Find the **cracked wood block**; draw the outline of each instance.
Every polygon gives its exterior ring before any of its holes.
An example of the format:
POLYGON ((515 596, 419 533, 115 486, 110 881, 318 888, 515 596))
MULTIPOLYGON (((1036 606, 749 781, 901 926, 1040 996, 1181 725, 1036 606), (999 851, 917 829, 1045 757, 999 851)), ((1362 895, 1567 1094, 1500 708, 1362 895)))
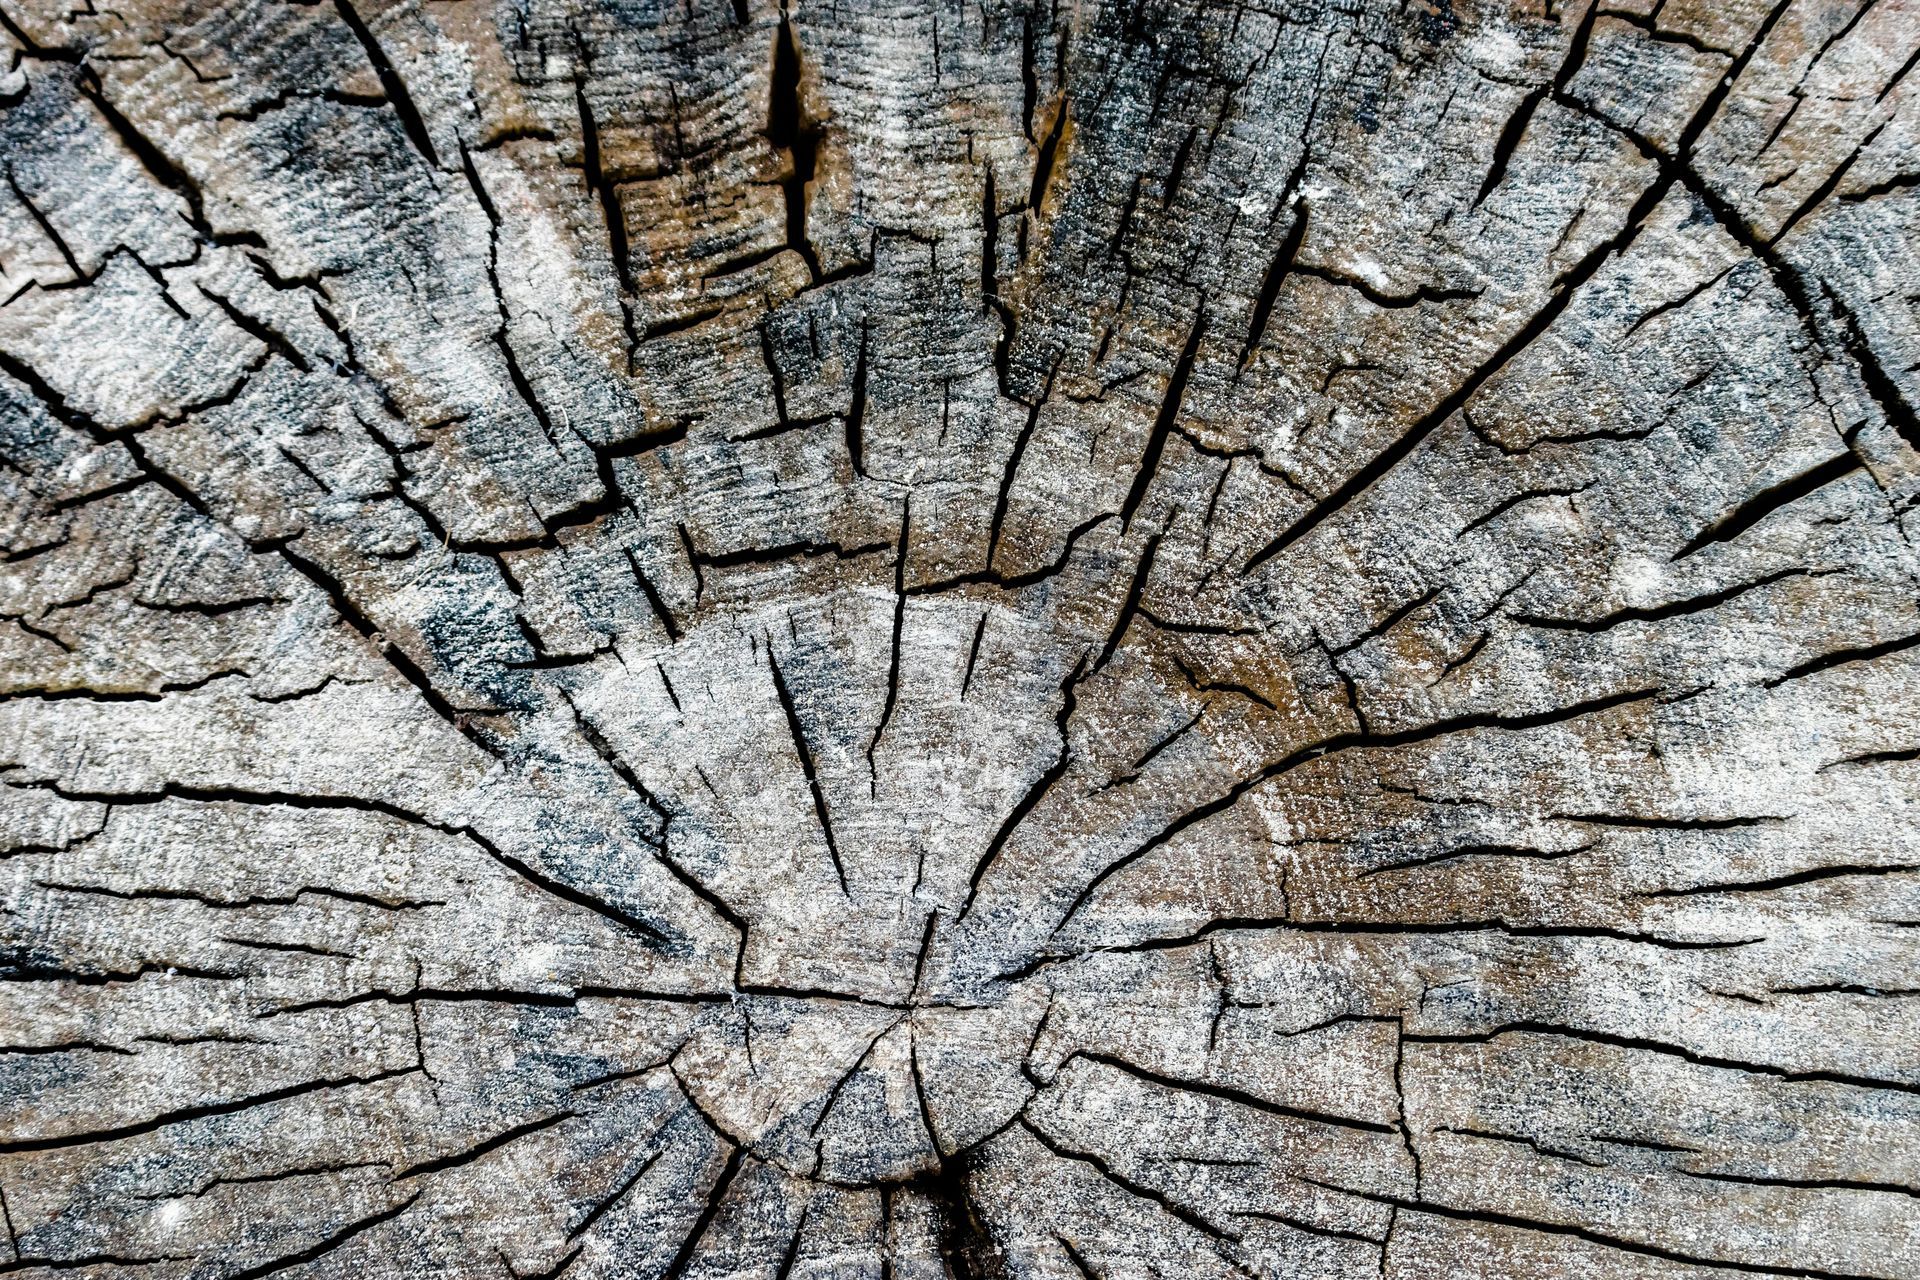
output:
POLYGON ((1920 7, 1905 0, 1089 4, 559 0, 135 0, 109 7, 0 0, 0 1273, 182 1280, 469 1277, 1920 1277, 1920 252, 1920 7))

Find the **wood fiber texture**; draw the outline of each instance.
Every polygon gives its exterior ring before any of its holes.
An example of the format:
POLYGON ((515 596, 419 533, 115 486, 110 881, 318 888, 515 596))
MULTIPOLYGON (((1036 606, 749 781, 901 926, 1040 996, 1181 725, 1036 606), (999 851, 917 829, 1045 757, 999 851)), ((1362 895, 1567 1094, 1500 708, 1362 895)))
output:
POLYGON ((1609 0, 1609 6, 1434 0, 791 0, 0 0, 0 1274, 101 1280, 1085 1277, 1920 1277, 1920 5, 1911 0, 1609 0))

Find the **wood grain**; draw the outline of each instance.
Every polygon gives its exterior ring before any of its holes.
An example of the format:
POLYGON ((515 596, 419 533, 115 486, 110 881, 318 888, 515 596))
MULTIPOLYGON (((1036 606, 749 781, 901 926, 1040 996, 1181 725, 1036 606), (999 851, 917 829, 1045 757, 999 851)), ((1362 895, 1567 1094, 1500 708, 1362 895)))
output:
POLYGON ((534 0, 0 0, 0 1273, 179 1280, 676 1277, 1920 1277, 1920 253, 1920 7, 1907 0, 1612 0, 1611 6, 1469 2, 534 0))

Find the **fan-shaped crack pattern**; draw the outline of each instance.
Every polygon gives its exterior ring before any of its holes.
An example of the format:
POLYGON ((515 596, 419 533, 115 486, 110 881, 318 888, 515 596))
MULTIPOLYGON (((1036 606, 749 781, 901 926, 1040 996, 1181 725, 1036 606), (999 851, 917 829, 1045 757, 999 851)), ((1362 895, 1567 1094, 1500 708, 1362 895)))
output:
POLYGON ((1001 4, 135 1, 106 8, 0 0, 0 655, 0 942, 0 1271, 158 1277, 1501 1276, 1920 1276, 1919 850, 1920 656, 1912 514, 1920 494, 1914 95, 1920 16, 1897 0, 1706 4, 1001 4))

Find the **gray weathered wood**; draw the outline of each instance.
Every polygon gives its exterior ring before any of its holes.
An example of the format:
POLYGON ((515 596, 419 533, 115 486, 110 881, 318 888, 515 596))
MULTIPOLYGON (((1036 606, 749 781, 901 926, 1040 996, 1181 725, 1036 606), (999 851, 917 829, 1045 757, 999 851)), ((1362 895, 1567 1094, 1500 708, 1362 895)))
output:
POLYGON ((1920 1277, 1920 418, 1920 7, 1902 0, 1615 0, 1610 8, 1458 0, 919 4, 745 0, 0 1, 0 944, 0 1272, 154 1277, 1098 1276, 1920 1277))

